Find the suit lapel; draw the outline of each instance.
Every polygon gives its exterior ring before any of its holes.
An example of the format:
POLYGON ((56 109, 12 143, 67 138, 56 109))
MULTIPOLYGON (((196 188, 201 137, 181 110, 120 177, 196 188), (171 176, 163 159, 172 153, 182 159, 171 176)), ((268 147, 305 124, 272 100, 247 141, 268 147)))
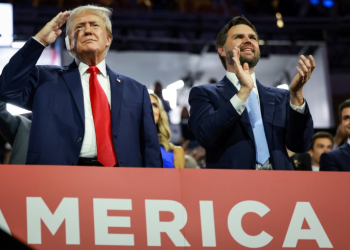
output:
POLYGON ((120 112, 122 104, 123 96, 123 92, 125 81, 125 79, 120 77, 119 75, 114 72, 107 66, 107 71, 109 76, 111 91, 111 115, 113 130, 117 131, 118 128, 120 123, 120 112))
POLYGON ((85 126, 84 104, 83 97, 83 91, 81 83, 81 80, 78 68, 74 60, 69 66, 64 67, 61 71, 62 76, 72 95, 78 110, 80 118, 85 126))
MULTIPOLYGON (((223 96, 226 101, 230 101, 230 100, 238 91, 236 88, 229 79, 225 76, 221 81, 217 83, 217 89, 219 93, 223 96)), ((241 115, 241 116, 240 120, 242 124, 244 129, 245 129, 252 141, 254 141, 254 137, 253 132, 249 118, 247 111, 245 110, 241 115)))
POLYGON ((238 91, 236 88, 226 76, 225 76, 221 81, 216 84, 216 88, 219 93, 223 96, 226 101, 230 101, 230 100, 238 91))

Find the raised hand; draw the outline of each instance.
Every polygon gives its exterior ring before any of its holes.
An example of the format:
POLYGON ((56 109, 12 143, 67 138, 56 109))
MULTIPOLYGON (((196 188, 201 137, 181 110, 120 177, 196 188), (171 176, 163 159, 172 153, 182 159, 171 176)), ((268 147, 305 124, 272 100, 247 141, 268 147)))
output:
POLYGON ((55 42, 55 41, 62 32, 60 28, 68 19, 70 15, 70 11, 64 11, 66 12, 61 12, 57 15, 40 30, 35 36, 35 38, 39 41, 45 46, 47 46, 55 42))
POLYGON ((302 91, 303 87, 305 84, 310 78, 312 74, 312 73, 316 66, 314 58, 310 54, 308 59, 303 55, 301 55, 300 58, 299 62, 300 68, 298 65, 296 68, 298 72, 296 76, 293 79, 290 85, 291 101, 291 103, 295 105, 300 106, 303 104, 303 96, 302 91))
POLYGON ((234 67, 236 75, 241 85, 241 89, 237 94, 240 99, 244 102, 246 101, 250 94, 250 93, 254 86, 254 82, 250 74, 248 63, 244 63, 243 68, 239 60, 240 56, 240 50, 239 48, 235 46, 233 50, 233 55, 234 67))

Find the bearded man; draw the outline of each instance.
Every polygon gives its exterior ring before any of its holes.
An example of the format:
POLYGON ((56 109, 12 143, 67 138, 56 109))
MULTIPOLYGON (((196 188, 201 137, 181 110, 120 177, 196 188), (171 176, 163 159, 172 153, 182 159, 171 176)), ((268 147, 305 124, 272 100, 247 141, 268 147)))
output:
POLYGON ((303 96, 303 87, 310 77, 316 65, 313 57, 300 56, 298 71, 290 85, 290 91, 262 85, 256 78, 254 68, 259 61, 260 55, 258 35, 254 26, 245 17, 234 17, 219 33, 216 42, 216 46, 221 61, 227 72, 225 77, 220 82, 195 87, 190 91, 189 102, 191 107, 190 112, 189 126, 198 141, 206 150, 207 168, 239 169, 293 170, 293 166, 289 160, 286 147, 294 152, 306 152, 311 145, 313 132, 313 121, 307 103, 303 96))

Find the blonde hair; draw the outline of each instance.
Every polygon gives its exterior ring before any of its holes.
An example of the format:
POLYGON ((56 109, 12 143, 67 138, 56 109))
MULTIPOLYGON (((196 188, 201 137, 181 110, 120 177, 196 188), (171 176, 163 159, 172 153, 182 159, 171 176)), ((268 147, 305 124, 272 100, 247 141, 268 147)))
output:
POLYGON ((171 134, 167 115, 164 109, 161 101, 157 95, 153 93, 150 93, 150 96, 152 96, 157 100, 158 104, 159 112, 159 116, 158 123, 156 124, 159 142, 165 149, 165 150, 169 152, 174 150, 174 145, 170 142, 169 141, 171 137, 171 134))
MULTIPOLYGON (((73 27, 74 23, 71 21, 80 14, 84 12, 89 12, 94 14, 100 17, 103 21, 104 26, 106 30, 108 37, 110 37, 112 41, 113 40, 111 19, 110 21, 110 19, 112 14, 112 9, 104 7, 92 5, 84 5, 71 10, 70 16, 66 24, 66 36, 70 36, 69 37, 71 41, 71 36, 73 32, 73 27)), ((74 57, 76 56, 76 53, 72 50, 71 52, 74 57)), ((109 49, 109 47, 107 47, 105 51, 105 55, 106 55, 109 49)))

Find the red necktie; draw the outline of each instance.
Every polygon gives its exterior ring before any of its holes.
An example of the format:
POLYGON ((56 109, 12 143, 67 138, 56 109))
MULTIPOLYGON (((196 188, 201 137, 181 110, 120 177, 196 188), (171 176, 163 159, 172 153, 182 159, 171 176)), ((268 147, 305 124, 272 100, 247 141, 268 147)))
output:
POLYGON ((97 78, 97 73, 99 73, 99 69, 94 66, 90 66, 87 71, 90 73, 89 84, 90 98, 92 111, 94 122, 96 135, 97 149, 97 160, 104 166, 113 167, 117 163, 117 159, 115 153, 112 139, 111 128, 111 115, 110 108, 107 97, 99 82, 97 78))

